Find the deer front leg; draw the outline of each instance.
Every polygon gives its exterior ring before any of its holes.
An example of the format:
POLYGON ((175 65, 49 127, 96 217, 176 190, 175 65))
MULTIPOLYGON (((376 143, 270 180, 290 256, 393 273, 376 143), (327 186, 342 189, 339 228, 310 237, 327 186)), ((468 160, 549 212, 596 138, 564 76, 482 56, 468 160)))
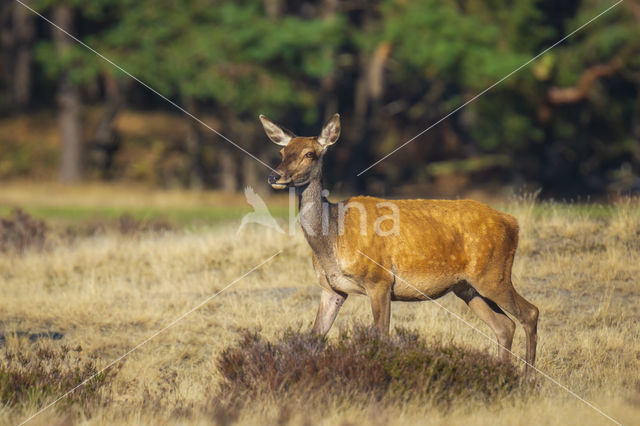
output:
POLYGON ((337 315, 340 308, 346 299, 347 294, 336 292, 323 287, 319 306, 312 332, 315 334, 319 334, 323 335, 327 333, 331 327, 337 315))
POLYGON ((371 304, 374 321, 374 325, 381 334, 387 336, 389 335, 390 317, 391 293, 390 289, 385 286, 380 286, 368 292, 371 304))

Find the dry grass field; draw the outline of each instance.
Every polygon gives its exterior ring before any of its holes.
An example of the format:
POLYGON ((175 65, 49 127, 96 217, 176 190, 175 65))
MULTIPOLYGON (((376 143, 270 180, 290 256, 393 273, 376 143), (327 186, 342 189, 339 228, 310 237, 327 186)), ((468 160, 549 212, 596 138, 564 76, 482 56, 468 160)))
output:
MULTIPOLYGON (((130 354, 97 380, 102 385, 81 390, 86 397, 73 403, 66 399, 31 420, 29 424, 223 424, 229 422, 244 424, 548 424, 600 425, 612 422, 542 375, 525 399, 516 394, 487 404, 472 399, 460 401, 446 410, 412 397, 400 402, 355 402, 347 398, 329 398, 322 404, 302 395, 285 400, 252 399, 237 413, 226 413, 216 409, 221 376, 216 361, 224 349, 239 340, 243 329, 258 331, 268 340, 277 337, 287 328, 307 330, 314 320, 319 291, 311 265, 310 250, 299 231, 292 237, 253 224, 237 236, 238 219, 227 219, 193 226, 149 227, 134 225, 124 229, 108 225, 95 232, 68 233, 61 225, 48 230, 42 247, 27 247, 22 253, 7 248, 0 256, 0 363, 0 424, 18 424, 60 394, 53 384, 7 396, 7 366, 23 363, 25 370, 39 358, 52 365, 55 355, 68 351, 56 372, 69 386, 79 382, 80 377, 105 366, 217 292, 225 290, 130 354), (275 254, 277 256, 226 289, 229 284, 275 254), (72 378, 59 372, 76 371, 72 378)), ((637 423, 640 416, 640 300, 638 290, 640 271, 640 203, 629 199, 607 207, 583 207, 519 200, 498 205, 517 217, 521 226, 521 239, 513 274, 517 290, 540 308, 538 368, 624 425, 637 423)), ((494 358, 497 351, 493 343, 433 303, 392 303, 392 324, 468 348, 481 350, 494 358)), ((355 323, 372 321, 366 298, 349 297, 328 337, 330 341, 355 323)), ((447 295, 439 302, 486 333, 490 331, 455 296, 447 295)), ((38 202, 17 190, 0 193, 0 207, 15 204, 35 207, 38 202)), ((128 207, 155 205, 159 210, 171 208, 139 192, 121 203, 128 207)), ((100 202, 117 203, 112 197, 67 196, 66 206, 82 199, 98 209, 100 202)), ((202 196, 172 195, 181 206, 201 206, 202 196)), ((518 326, 513 352, 524 355, 524 332, 518 326)))

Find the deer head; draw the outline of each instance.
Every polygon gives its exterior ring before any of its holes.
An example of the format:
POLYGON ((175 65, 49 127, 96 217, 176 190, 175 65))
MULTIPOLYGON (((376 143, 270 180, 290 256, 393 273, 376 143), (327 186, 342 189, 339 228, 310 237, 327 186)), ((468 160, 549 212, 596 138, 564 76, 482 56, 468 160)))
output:
POLYGON ((275 189, 283 189, 289 186, 303 186, 308 184, 312 179, 321 176, 322 159, 328 147, 336 142, 340 135, 340 114, 335 114, 324 126, 319 136, 315 137, 298 137, 290 131, 274 123, 263 115, 259 116, 267 135, 271 141, 284 147, 281 150, 282 160, 280 164, 268 178, 268 183, 275 189))

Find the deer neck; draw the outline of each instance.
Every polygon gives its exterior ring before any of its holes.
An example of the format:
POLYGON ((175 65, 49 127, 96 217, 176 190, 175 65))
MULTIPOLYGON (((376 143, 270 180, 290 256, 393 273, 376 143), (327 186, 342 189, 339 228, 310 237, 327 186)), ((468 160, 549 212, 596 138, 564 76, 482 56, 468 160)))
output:
POLYGON ((311 179, 307 185, 296 188, 298 194, 299 204, 299 220, 305 236, 311 247, 318 256, 329 256, 333 253, 332 244, 335 239, 335 232, 337 228, 331 219, 335 215, 334 208, 322 194, 322 182, 321 163, 317 173, 313 174, 311 179))
POLYGON ((336 253, 336 248, 338 233, 337 205, 329 203, 322 193, 322 164, 320 163, 308 184, 304 186, 296 188, 299 200, 299 219, 305 236, 328 281, 333 282, 340 274, 340 269, 337 262, 336 253))

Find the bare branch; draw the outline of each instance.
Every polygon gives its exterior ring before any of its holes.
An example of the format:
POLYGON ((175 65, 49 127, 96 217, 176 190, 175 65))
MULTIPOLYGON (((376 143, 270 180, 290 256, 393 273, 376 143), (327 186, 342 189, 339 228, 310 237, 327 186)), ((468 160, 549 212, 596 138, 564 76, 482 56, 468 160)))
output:
POLYGON ((550 89, 547 96, 549 101, 553 104, 562 104, 578 102, 587 97, 590 90, 593 85, 598 79, 612 75, 619 71, 623 64, 622 59, 618 56, 613 59, 607 64, 598 64, 586 69, 579 78, 578 82, 575 86, 566 88, 554 87, 550 89))

